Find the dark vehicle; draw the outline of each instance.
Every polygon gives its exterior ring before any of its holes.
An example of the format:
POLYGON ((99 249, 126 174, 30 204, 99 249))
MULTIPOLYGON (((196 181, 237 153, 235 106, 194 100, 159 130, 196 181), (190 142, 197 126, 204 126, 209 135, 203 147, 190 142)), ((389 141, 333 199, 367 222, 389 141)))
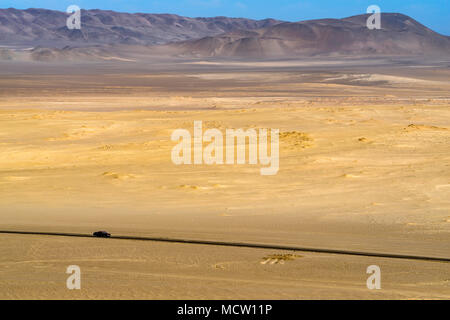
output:
POLYGON ((98 232, 94 232, 93 235, 94 237, 105 238, 110 238, 111 236, 111 234, 105 231, 96 231, 98 232))

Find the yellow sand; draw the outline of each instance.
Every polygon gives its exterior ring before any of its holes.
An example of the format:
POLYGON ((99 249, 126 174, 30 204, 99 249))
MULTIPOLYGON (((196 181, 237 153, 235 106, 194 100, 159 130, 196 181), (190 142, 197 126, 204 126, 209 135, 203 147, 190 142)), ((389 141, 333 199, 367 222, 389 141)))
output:
MULTIPOLYGON (((412 75, 369 76, 374 85, 334 82, 330 73, 317 80, 280 72, 264 73, 260 79, 248 71, 240 81, 239 74, 216 71, 211 75, 188 74, 104 75, 101 83, 94 81, 103 75, 55 76, 2 77, 0 85, 13 87, 0 95, 0 229, 51 231, 90 232, 106 229, 112 233, 274 243, 356 250, 450 256, 450 134, 449 83, 440 78, 424 77, 423 81, 406 81, 412 75), (181 128, 192 130, 194 120, 202 120, 205 128, 280 128, 280 172, 275 176, 260 176, 260 165, 176 166, 171 162, 171 131, 181 128), (171 93, 171 81, 177 81, 171 93)), ((92 240, 45 239, 23 236, 1 236, 0 298, 80 297, 91 298, 394 298, 450 297, 448 265, 440 264, 382 261, 393 280, 399 272, 417 272, 417 277, 408 276, 393 283, 388 292, 373 295, 365 289, 365 269, 372 259, 311 255, 308 267, 328 261, 337 268, 304 271, 303 259, 296 259, 269 271, 258 261, 269 254, 281 254, 260 250, 186 247, 186 252, 178 245, 123 242, 105 243, 92 240), (39 281, 23 282, 30 271, 46 274, 62 272, 58 277, 64 279, 64 265, 77 262, 85 266, 91 279, 103 273, 108 293, 95 282, 86 284, 88 289, 77 296, 39 281), (340 283, 345 261, 355 273, 349 274, 349 283, 340 283), (306 281, 317 290, 304 290, 306 281), (236 275, 229 280, 227 271, 236 275), (267 286, 274 289, 260 293, 267 286)))

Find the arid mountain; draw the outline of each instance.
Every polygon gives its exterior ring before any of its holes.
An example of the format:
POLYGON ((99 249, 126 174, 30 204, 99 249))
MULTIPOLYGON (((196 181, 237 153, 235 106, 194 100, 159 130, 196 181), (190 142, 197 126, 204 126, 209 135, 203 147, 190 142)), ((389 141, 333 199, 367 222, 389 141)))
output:
POLYGON ((207 36, 212 36, 240 29, 248 30, 267 27, 277 24, 279 21, 268 19, 259 21, 247 19, 221 17, 209 18, 190 18, 167 14, 122 13, 111 11, 95 10, 81 11, 81 30, 69 30, 66 26, 66 21, 69 15, 64 12, 41 9, 33 9, 21 10, 9 8, 11 9, 0 9, 0 45, 39 45, 61 47, 79 45, 119 44, 137 44, 141 45, 162 44, 170 42, 201 38, 207 36))
POLYGON ((369 30, 365 24, 369 15, 360 15, 342 19, 326 19, 295 22, 282 22, 270 19, 258 21, 254 20, 221 17, 211 18, 189 18, 165 14, 134 14, 97 10, 82 11, 82 30, 69 30, 66 26, 67 13, 41 9, 18 10, 14 9, 0 10, 0 60, 21 59, 39 61, 72 60, 118 60, 131 61, 145 59, 151 55, 189 57, 234 57, 251 58, 304 57, 320 55, 397 55, 450 56, 450 37, 438 34, 408 16, 396 13, 382 13, 381 18, 381 30, 369 30))
POLYGON ((283 57, 300 56, 327 55, 333 54, 358 55, 450 55, 450 37, 441 35, 427 28, 408 16, 396 13, 383 13, 381 17, 381 30, 369 30, 365 24, 369 15, 362 15, 341 19, 328 19, 305 21, 293 23, 283 23, 254 30, 241 30, 229 32, 218 36, 211 36, 199 39, 168 45, 172 48, 176 48, 180 55, 207 57, 215 56, 230 57, 251 57, 255 58, 285 56, 283 57))

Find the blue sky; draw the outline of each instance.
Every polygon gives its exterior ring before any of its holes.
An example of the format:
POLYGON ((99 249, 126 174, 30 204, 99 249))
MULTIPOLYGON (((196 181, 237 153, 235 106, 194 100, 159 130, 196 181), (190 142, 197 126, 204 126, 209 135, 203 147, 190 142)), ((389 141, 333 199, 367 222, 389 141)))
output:
POLYGON ((75 4, 84 9, 105 9, 129 12, 162 13, 173 13, 186 16, 195 17, 225 16, 236 17, 243 17, 257 19, 272 18, 290 21, 321 18, 340 18, 362 13, 365 13, 367 7, 374 4, 381 7, 382 12, 400 12, 408 15, 436 31, 450 36, 450 0, 310 0, 188 0, 38 0, 0 0, 0 8, 12 7, 20 9, 31 8, 44 8, 64 11, 70 5, 75 4))

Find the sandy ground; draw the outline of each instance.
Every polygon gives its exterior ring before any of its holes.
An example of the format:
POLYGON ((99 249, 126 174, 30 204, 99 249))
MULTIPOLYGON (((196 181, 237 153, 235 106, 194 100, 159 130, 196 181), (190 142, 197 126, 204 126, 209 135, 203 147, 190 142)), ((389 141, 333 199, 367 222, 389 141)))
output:
MULTIPOLYGON (((449 257, 450 247, 450 93, 449 69, 441 66, 353 67, 346 66, 320 69, 317 65, 293 68, 255 66, 242 72, 195 63, 187 66, 183 72, 175 72, 173 66, 152 71, 152 66, 137 70, 33 64, 28 67, 2 64, 0 80, 0 229, 48 231, 89 232, 105 229, 116 234, 167 236, 217 240, 246 241, 449 257), (176 166, 171 162, 171 149, 176 145, 169 138, 174 129, 193 129, 194 120, 202 120, 205 128, 277 128, 281 130, 280 171, 276 176, 260 176, 260 165, 176 166)), ((374 294, 365 288, 365 269, 374 259, 299 253, 305 257, 274 266, 261 265, 259 260, 272 251, 148 243, 60 239, 1 235, 0 298, 418 298, 450 298, 449 264, 376 259, 386 272, 386 291, 374 294), (45 280, 73 261, 86 267, 86 290, 76 294, 64 291, 64 271, 57 280, 45 280)))
POLYGON ((195 299, 397 299, 449 299, 450 272, 446 263, 413 262, 402 260, 357 257, 238 248, 232 248, 117 240, 71 239, 54 237, 1 235, 0 262, 0 299, 195 299), (381 290, 368 290, 366 286, 367 277, 366 268, 374 264, 382 266, 381 290), (81 290, 69 290, 65 287, 68 276, 66 269, 71 265, 78 265, 81 270, 81 290))

